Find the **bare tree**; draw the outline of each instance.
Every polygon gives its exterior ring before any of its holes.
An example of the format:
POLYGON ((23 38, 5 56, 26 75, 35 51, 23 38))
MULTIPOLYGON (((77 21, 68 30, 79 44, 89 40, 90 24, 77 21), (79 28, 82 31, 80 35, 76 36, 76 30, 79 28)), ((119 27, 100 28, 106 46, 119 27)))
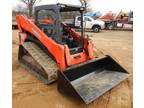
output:
POLYGON ((28 13, 28 11, 27 7, 24 6, 20 4, 16 5, 15 8, 14 6, 12 10, 13 12, 22 13, 28 13))
POLYGON ((85 7, 85 11, 87 12, 91 10, 89 7, 90 5, 89 4, 91 0, 80 0, 78 1, 82 4, 81 5, 85 7))
POLYGON ((26 4, 29 11, 28 15, 30 16, 28 17, 32 17, 33 7, 36 2, 40 2, 42 0, 20 0, 25 4, 26 4))

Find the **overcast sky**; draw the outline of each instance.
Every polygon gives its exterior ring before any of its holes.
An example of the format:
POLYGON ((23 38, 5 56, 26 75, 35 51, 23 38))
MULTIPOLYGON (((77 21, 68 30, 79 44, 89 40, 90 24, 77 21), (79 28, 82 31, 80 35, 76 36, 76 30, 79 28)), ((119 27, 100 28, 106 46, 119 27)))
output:
MULTIPOLYGON (((90 8, 91 7, 93 11, 99 11, 103 13, 110 12, 108 11, 119 12, 121 10, 128 12, 131 10, 133 10, 133 6, 134 6, 133 0, 91 0, 90 4, 90 8)), ((48 4, 63 3, 69 4, 80 5, 80 4, 78 0, 40 0, 42 1, 36 4, 37 5, 48 4)), ((13 1, 13 4, 12 4, 14 8, 17 4, 23 4, 19 1, 21 0, 11 0, 13 1)))

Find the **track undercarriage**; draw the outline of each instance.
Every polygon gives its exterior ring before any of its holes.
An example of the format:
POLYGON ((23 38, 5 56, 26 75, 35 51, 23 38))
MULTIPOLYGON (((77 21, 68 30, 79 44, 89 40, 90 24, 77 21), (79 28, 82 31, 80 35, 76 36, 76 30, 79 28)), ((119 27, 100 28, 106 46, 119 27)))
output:
POLYGON ((57 72, 58 68, 57 65, 54 60, 53 60, 41 49, 34 43, 30 42, 26 42, 20 46, 19 49, 19 62, 26 68, 30 69, 30 72, 40 79, 41 80, 46 84, 52 83, 53 82, 57 80, 57 72))

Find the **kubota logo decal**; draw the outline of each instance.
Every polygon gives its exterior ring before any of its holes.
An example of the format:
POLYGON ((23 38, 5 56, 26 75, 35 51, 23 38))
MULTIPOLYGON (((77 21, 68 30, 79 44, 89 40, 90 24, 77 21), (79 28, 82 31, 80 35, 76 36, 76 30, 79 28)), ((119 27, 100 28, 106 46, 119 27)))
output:
POLYGON ((33 33, 37 36, 35 37, 41 38, 41 36, 33 27, 32 29, 33 33))

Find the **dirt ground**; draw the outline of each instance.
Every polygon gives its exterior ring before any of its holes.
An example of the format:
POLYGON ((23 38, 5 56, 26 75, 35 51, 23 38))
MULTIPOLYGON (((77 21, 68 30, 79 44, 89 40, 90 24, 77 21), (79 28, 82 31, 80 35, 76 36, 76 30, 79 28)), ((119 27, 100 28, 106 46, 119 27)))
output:
POLYGON ((23 68, 20 66, 17 60, 18 50, 18 32, 17 30, 13 30, 13 38, 12 43, 13 53, 12 51, 13 56, 12 58, 13 62, 12 67, 13 65, 13 108, 132 108, 132 72, 133 56, 132 54, 133 50, 132 48, 133 44, 133 40, 132 31, 102 31, 99 33, 86 32, 88 33, 86 34, 93 35, 92 37, 94 44, 94 45, 97 49, 97 50, 101 51, 105 54, 111 55, 113 57, 124 67, 127 69, 131 76, 126 80, 121 83, 117 86, 97 99, 95 101, 88 105, 86 105, 70 97, 65 96, 61 94, 57 91, 57 83, 54 83, 48 86, 43 84, 29 73, 23 68))

